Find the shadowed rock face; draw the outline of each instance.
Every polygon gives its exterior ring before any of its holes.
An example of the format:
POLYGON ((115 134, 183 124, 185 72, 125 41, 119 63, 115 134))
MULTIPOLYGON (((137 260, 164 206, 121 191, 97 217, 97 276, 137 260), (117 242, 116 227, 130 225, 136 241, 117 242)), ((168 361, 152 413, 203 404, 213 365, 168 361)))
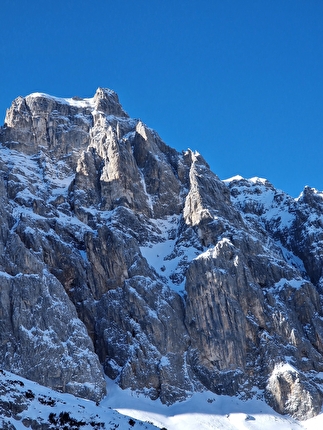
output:
POLYGON ((114 91, 99 88, 92 99, 61 99, 38 93, 16 99, 7 113, 5 123, 0 132, 0 158, 1 224, 0 231, 1 325, 1 365, 7 369, 56 389, 95 399, 102 397, 105 385, 101 365, 108 376, 117 380, 121 387, 140 390, 167 403, 185 399, 192 391, 207 388, 217 393, 252 395, 252 386, 264 390, 267 401, 281 413, 289 413, 301 420, 314 415, 321 409, 322 399, 320 373, 323 369, 322 260, 322 194, 307 187, 296 201, 260 178, 247 180, 239 177, 223 182, 213 173, 201 155, 190 150, 180 153, 168 147, 154 131, 125 114, 114 91), (285 365, 292 365, 292 374, 276 372, 285 365))

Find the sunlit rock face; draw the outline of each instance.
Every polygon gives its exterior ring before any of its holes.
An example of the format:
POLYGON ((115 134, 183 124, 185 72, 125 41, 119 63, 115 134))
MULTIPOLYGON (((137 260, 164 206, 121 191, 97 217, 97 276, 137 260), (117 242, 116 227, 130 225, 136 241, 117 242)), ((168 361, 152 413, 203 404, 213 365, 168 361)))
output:
POLYGON ((268 400, 279 413, 283 414, 287 413, 301 420, 305 417, 309 418, 317 415, 321 410, 321 394, 314 385, 305 380, 301 374, 288 364, 281 363, 276 365, 269 379, 265 394, 268 400))
POLYGON ((168 404, 187 398, 193 391, 208 389, 220 394, 252 396, 256 388, 277 411, 303 419, 316 415, 322 406, 321 375, 323 368, 322 258, 323 194, 307 187, 298 199, 293 199, 263 179, 236 177, 223 182, 212 172, 202 156, 191 149, 180 153, 166 145, 156 132, 124 112, 115 91, 99 88, 93 98, 58 98, 39 93, 17 98, 7 112, 4 126, 0 129, 0 209, 2 222, 0 230, 1 330, 1 365, 6 369, 59 390, 97 400, 105 394, 104 372, 123 387, 141 391, 168 404), (291 366, 287 373, 277 371, 278 366, 291 366))

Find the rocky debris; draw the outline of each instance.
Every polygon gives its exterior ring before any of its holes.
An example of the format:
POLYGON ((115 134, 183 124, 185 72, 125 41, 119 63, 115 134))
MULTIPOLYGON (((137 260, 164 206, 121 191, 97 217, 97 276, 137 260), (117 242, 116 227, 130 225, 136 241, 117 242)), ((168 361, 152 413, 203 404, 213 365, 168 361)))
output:
POLYGON ((217 393, 252 395, 251 388, 255 386, 267 393, 266 398, 276 409, 302 419, 317 413, 322 405, 322 388, 316 376, 323 370, 322 254, 322 193, 306 188, 299 199, 293 199, 264 180, 236 177, 223 182, 213 173, 201 155, 191 150, 179 153, 165 144, 156 132, 126 114, 113 91, 99 88, 92 99, 62 99, 37 93, 14 101, 0 132, 0 186, 2 199, 1 214, 0 260, 3 283, 3 352, 3 366, 44 384, 89 398, 101 397, 104 392, 100 363, 109 377, 116 379, 122 388, 137 389, 168 404, 186 398, 192 391, 207 388, 217 393), (282 362, 292 364, 301 377, 301 383, 289 383, 290 375, 278 380, 274 369, 282 362), (312 396, 312 403, 292 400, 301 397, 302 388, 312 396), (21 355, 35 351, 31 365, 21 355), (46 365, 44 357, 49 350, 51 361, 46 365))

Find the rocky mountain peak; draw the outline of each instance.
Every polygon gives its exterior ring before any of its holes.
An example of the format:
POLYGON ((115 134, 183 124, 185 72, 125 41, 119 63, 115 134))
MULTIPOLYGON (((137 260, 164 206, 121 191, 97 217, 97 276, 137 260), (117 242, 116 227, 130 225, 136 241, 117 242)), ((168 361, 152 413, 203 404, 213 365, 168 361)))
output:
POLYGON ((111 115, 128 118, 128 114, 124 111, 119 101, 118 95, 112 90, 104 88, 98 88, 93 99, 94 106, 97 111, 102 112, 107 115, 111 115))
POLYGON ((0 339, 1 365, 6 369, 59 390, 98 400, 105 394, 105 382, 102 370, 122 387, 141 391, 168 404, 184 399, 196 390, 208 389, 220 394, 251 396, 255 394, 253 386, 281 413, 289 413, 300 419, 315 415, 322 406, 323 336, 322 287, 323 237, 321 193, 305 188, 302 198, 294 199, 265 180, 258 178, 246 179, 237 177, 222 182, 199 153, 189 150, 180 153, 168 146, 156 132, 140 121, 130 118, 123 109, 115 92, 99 88, 93 98, 59 98, 38 93, 16 99, 8 111, 0 135, 0 187, 2 195, 0 241, 1 322, 0 339))

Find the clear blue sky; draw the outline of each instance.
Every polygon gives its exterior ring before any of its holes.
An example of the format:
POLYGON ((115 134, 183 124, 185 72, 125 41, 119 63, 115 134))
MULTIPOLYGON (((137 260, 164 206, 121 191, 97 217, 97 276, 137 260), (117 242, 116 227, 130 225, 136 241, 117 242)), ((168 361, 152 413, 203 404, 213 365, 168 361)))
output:
POLYGON ((125 109, 132 117, 139 118, 158 132, 165 142, 179 150, 190 148, 201 153, 222 180, 234 175, 264 177, 296 198, 306 184, 323 191, 323 0, 101 0, 1 0, 0 45, 0 123, 4 120, 5 111, 15 97, 39 91, 62 97, 78 96, 91 97, 99 86, 115 89, 125 109))

